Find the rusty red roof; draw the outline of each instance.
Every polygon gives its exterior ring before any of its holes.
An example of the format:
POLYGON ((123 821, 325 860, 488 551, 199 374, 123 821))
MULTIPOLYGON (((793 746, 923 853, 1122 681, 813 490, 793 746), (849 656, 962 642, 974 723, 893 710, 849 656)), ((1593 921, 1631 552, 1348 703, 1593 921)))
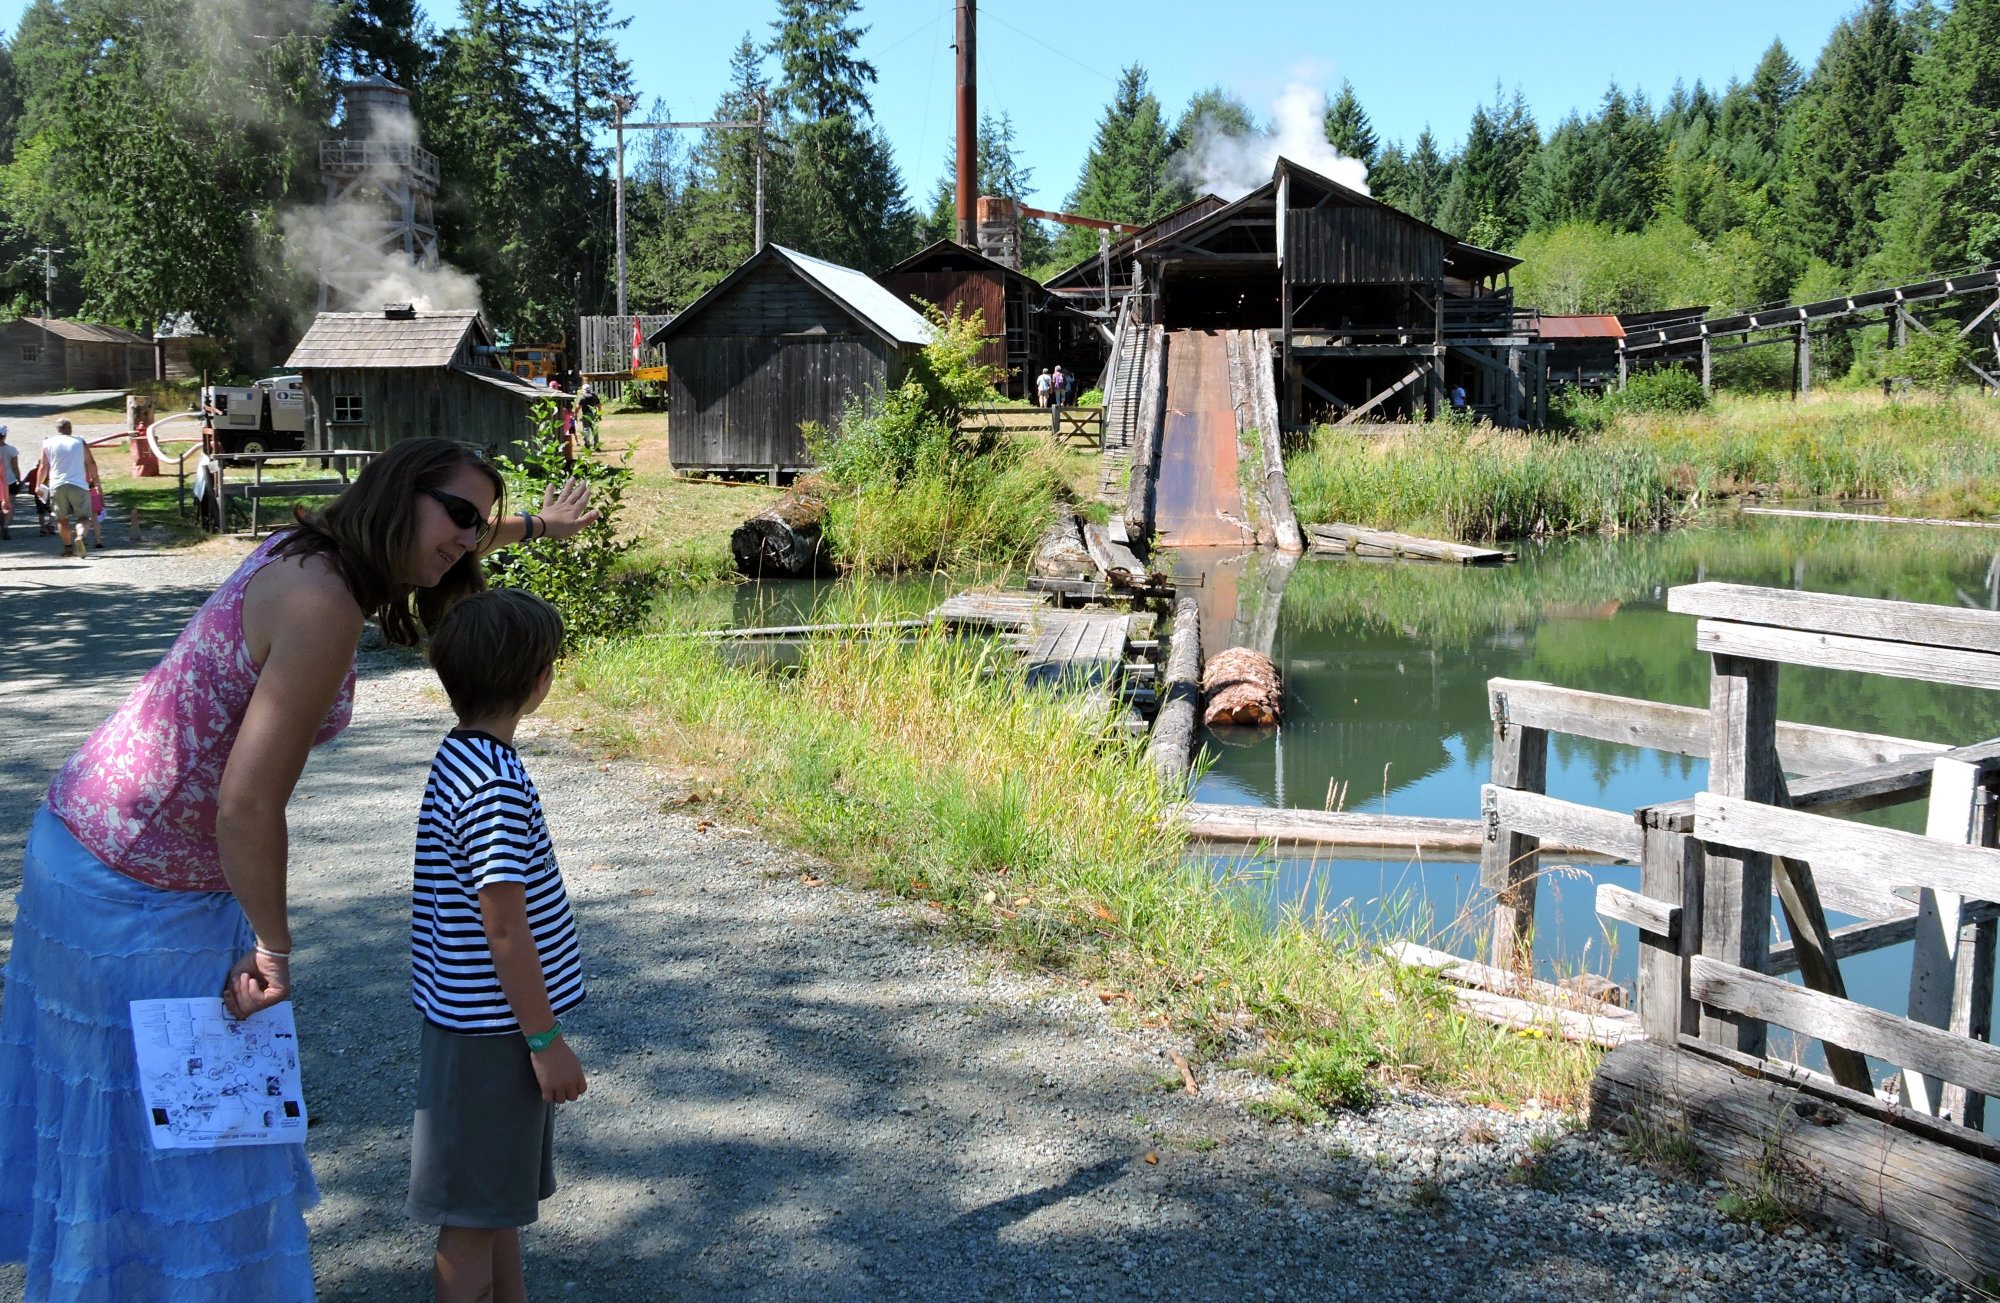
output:
POLYGON ((1625 337, 1625 331, 1617 316, 1608 314, 1562 315, 1542 314, 1539 319, 1539 337, 1545 339, 1590 339, 1597 338, 1616 339, 1625 337))

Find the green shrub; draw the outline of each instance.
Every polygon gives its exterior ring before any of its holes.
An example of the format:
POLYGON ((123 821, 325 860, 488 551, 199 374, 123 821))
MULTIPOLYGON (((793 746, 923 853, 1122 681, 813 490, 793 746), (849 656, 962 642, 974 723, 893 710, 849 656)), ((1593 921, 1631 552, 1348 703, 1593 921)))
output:
POLYGON ((1883 363, 1891 374, 1907 377, 1914 386, 1937 394, 1946 394, 1960 383, 1969 353, 1968 340, 1942 333, 1913 333, 1904 346, 1885 355, 1883 363))
POLYGON ((1100 388, 1092 388, 1083 392, 1077 400, 1078 405, 1087 407, 1102 406, 1105 400, 1104 391, 1100 388))
POLYGON ((510 507, 533 512, 543 502, 546 491, 574 478, 587 482, 599 519, 569 540, 524 542, 487 557, 486 566, 489 583, 528 589, 550 601, 561 613, 571 640, 609 636, 634 629, 644 620, 658 587, 657 574, 632 556, 638 541, 618 538, 615 522, 630 476, 629 451, 614 465, 583 457, 572 465, 565 461, 561 418, 554 402, 543 401, 535 406, 536 432, 519 458, 497 457, 494 462, 507 481, 510 507))
POLYGON ((1711 396, 1703 387, 1697 374, 1677 366, 1646 369, 1630 374, 1624 387, 1607 395, 1603 403, 1613 413, 1683 413, 1704 411, 1711 406, 1711 396))

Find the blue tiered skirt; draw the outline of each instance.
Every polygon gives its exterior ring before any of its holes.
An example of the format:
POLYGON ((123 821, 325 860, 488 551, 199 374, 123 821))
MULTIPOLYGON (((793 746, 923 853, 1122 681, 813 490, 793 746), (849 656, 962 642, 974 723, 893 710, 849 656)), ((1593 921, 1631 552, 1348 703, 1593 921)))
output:
POLYGON ((135 999, 187 997, 219 992, 225 973, 253 942, 240 907, 227 892, 170 892, 141 884, 110 869, 81 846, 60 820, 43 808, 36 814, 27 849, 0 1014, 0 1260, 27 1262, 27 1300, 287 1303, 314 1298, 303 1212, 318 1200, 302 1144, 206 1150, 154 1150, 137 1078, 128 1002, 135 999))

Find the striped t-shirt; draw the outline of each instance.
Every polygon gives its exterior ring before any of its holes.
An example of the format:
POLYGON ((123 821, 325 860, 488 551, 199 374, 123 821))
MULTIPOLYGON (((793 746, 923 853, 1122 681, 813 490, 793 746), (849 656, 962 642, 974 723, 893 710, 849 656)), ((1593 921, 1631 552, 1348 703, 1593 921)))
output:
POLYGON ((412 926, 413 1001, 428 1020, 451 1031, 496 1034, 521 1031, 501 988, 483 928, 477 893, 483 886, 504 882, 524 883, 526 911, 552 1009, 559 1016, 581 1003, 585 995, 574 921, 537 792, 514 748, 483 732, 454 729, 440 744, 425 789, 417 821, 412 926))

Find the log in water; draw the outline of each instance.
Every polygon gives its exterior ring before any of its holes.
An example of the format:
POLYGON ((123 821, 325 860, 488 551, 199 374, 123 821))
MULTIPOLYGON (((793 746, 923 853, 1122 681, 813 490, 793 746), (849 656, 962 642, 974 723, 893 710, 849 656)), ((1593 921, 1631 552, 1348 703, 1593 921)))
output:
POLYGON ((754 579, 811 577, 832 572, 831 552, 821 529, 827 506, 821 498, 794 491, 738 526, 731 534, 731 550, 739 571, 754 579))

